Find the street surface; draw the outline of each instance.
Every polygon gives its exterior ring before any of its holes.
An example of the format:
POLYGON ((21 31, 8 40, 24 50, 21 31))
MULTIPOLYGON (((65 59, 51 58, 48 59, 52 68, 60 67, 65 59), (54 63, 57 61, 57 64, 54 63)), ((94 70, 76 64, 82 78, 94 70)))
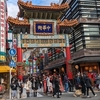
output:
MULTIPOLYGON (((90 92, 91 98, 88 98, 76 97, 73 96, 73 93, 63 93, 60 97, 62 98, 56 98, 55 96, 55 98, 51 96, 44 96, 36 97, 32 97, 24 99, 23 100, 58 100, 56 99, 63 100, 85 100, 83 99, 92 100, 100 100, 100 92, 95 93, 97 94, 97 97, 94 97, 90 92)), ((21 100, 23 99, 19 99, 21 100)))
MULTIPOLYGON (((58 100, 56 99, 63 100, 85 100, 83 99, 90 100, 100 100, 100 91, 94 90, 96 92, 94 93, 98 95, 95 97, 92 95, 91 90, 90 93, 91 98, 88 98, 76 97, 73 96, 73 92, 68 92, 70 93, 63 92, 61 96, 60 95, 61 98, 52 97, 52 95, 48 94, 50 95, 45 95, 43 94, 43 90, 39 89, 37 95, 37 97, 32 97, 32 95, 31 93, 31 97, 27 98, 26 96, 25 89, 23 93, 23 98, 19 99, 16 100, 58 100)), ((7 95, 6 95, 1 99, 0 100, 9 100, 11 99, 8 99, 9 97, 8 93, 7 95), (7 97, 7 98, 6 98, 6 97, 7 97)))

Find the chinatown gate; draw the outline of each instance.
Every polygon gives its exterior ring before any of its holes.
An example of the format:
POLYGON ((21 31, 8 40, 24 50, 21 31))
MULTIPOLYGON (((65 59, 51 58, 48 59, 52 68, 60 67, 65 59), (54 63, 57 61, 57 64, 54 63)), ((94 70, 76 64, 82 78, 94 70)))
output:
MULTIPOLYGON (((77 24, 77 20, 69 20, 69 21, 66 19, 62 21, 60 19, 65 12, 69 7, 69 6, 67 3, 60 5, 53 3, 52 2, 50 6, 40 6, 32 5, 32 2, 24 2, 20 0, 18 0, 19 11, 18 14, 17 18, 8 17, 8 20, 10 31, 13 27, 12 33, 17 36, 16 37, 18 42, 17 43, 17 62, 23 62, 22 59, 22 50, 26 48, 28 49, 35 48, 57 48, 64 47, 66 50, 66 71, 69 78, 70 79, 72 79, 72 73, 70 70, 70 66, 68 62, 71 58, 70 57, 70 50, 69 43, 68 34, 61 34, 59 30, 62 29, 66 29, 66 27, 72 27, 72 26, 77 24), (23 18, 23 20, 18 19, 20 18, 23 18)), ((22 68, 21 66, 17 66, 18 72, 18 76, 21 80, 22 78, 22 68)))

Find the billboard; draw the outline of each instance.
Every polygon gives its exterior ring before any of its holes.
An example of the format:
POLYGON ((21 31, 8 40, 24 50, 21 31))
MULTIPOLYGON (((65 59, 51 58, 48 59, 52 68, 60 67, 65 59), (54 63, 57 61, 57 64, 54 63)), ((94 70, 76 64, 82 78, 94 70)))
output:
POLYGON ((5 62, 6 60, 6 0, 0 0, 0 61, 1 61, 5 62))

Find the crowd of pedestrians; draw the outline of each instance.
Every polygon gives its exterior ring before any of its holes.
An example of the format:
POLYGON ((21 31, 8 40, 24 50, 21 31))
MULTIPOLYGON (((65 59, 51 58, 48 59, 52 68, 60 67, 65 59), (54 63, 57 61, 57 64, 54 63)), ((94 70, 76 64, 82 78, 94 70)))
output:
MULTIPOLYGON (((97 94, 95 94, 91 80, 87 74, 78 72, 73 80, 73 82, 71 82, 66 74, 64 74, 63 79, 60 74, 53 73, 52 75, 47 75, 43 74, 42 76, 27 76, 22 79, 24 80, 19 80, 14 76, 11 81, 12 98, 13 100, 13 98, 17 98, 18 93, 16 92, 19 91, 19 97, 22 98, 22 95, 24 91, 22 90, 25 90, 27 97, 27 98, 31 96, 32 97, 37 97, 37 91, 39 88, 43 88, 43 91, 41 91, 45 94, 43 95, 51 95, 49 96, 60 98, 63 92, 67 92, 68 93, 72 87, 73 89, 72 88, 73 92, 73 96, 77 97, 78 96, 90 97, 89 92, 90 89, 94 96, 97 96, 97 94)), ((96 78, 96 86, 99 91, 100 80, 100 76, 99 74, 96 78)))

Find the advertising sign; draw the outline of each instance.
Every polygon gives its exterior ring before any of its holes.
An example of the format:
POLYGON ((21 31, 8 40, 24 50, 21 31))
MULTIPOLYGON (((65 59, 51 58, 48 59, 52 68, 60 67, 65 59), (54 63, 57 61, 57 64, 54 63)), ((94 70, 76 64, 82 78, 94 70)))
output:
POLYGON ((5 32, 6 26, 6 9, 5 0, 0 0, 0 61, 4 61, 5 63, 6 60, 6 56, 5 58, 6 52, 6 30, 5 32))

